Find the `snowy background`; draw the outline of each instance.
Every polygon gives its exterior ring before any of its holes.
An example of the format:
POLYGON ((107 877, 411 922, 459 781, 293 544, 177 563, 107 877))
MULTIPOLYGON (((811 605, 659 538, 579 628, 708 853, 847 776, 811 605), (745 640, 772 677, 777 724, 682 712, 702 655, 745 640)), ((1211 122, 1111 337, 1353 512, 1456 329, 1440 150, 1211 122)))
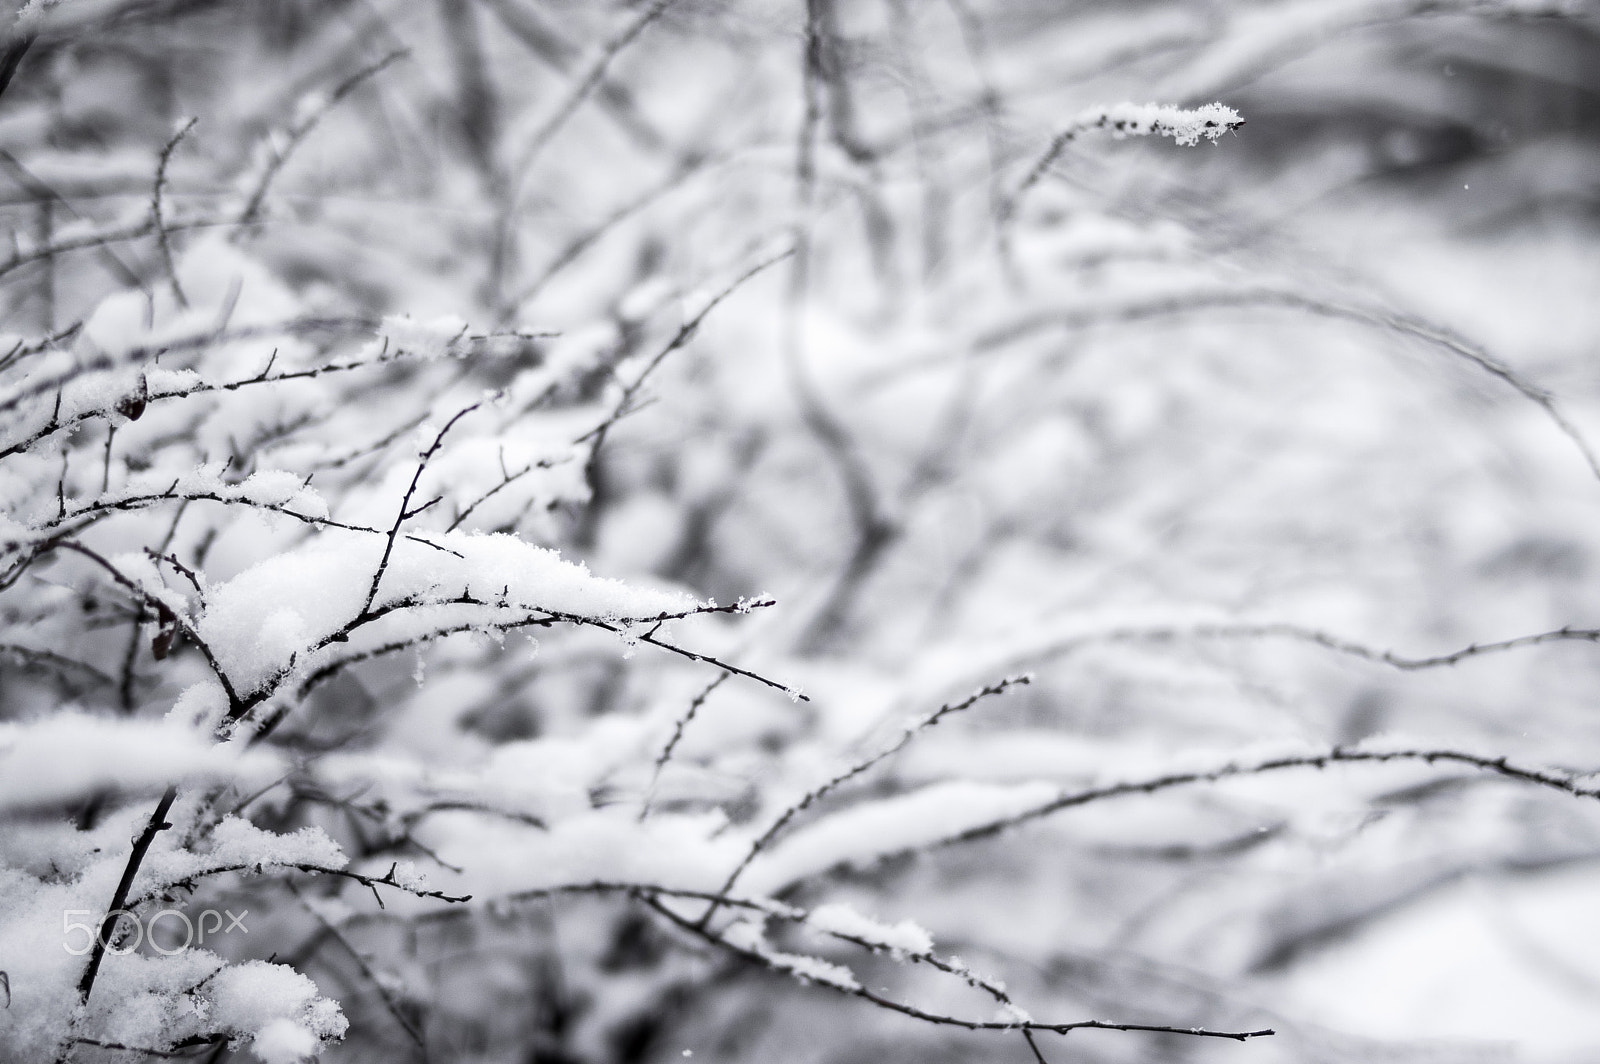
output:
POLYGON ((11 0, 0 59, 0 557, 0 1059, 8 1061, 740 1062, 1591 1061, 1600 1049, 1600 5, 1580 0, 91 0, 11 0))

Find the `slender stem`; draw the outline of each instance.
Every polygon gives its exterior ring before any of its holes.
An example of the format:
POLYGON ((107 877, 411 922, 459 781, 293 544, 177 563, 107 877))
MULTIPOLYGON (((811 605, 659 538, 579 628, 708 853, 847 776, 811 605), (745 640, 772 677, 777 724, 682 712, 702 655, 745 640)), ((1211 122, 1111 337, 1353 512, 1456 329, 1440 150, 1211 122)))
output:
POLYGON ((177 795, 177 786, 169 786, 162 796, 133 847, 92 948, 89 961, 79 981, 77 989, 80 1002, 86 1003, 90 996, 119 915, 124 909, 132 884, 151 845, 159 832, 173 826, 166 820, 177 795))

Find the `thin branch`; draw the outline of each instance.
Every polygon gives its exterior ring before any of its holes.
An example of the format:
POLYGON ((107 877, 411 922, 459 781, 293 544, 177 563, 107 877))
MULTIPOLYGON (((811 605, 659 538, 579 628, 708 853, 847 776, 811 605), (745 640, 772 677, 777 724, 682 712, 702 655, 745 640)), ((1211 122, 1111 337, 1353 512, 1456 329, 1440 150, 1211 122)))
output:
POLYGON ((368 958, 352 944, 336 925, 329 921, 291 881, 285 881, 284 885, 308 913, 314 917, 324 930, 345 952, 356 964, 359 970, 376 991, 386 1010, 416 1046, 425 1050, 425 1040, 413 1021, 406 1015, 399 1002, 386 986, 386 982, 374 970, 368 958))
POLYGON ((628 219, 642 211, 682 184, 686 178, 707 166, 714 158, 692 152, 682 157, 679 163, 667 177, 614 210, 601 221, 569 242, 547 264, 536 277, 510 298, 508 305, 514 311, 532 300, 557 276, 605 236, 628 219))
MULTIPOLYGON (((64 238, 58 237, 48 244, 33 247, 27 250, 14 249, 9 258, 0 263, 0 276, 35 262, 46 260, 71 251, 99 248, 106 244, 135 240, 153 234, 155 226, 147 217, 144 221, 82 235, 64 238)), ((168 223, 166 228, 169 233, 231 224, 227 220, 202 218, 168 223)))
POLYGON ((344 642, 357 628, 382 616, 390 610, 414 606, 465 605, 505 609, 514 615, 501 621, 480 619, 446 626, 401 640, 362 650, 318 668, 302 681, 300 696, 336 672, 360 661, 404 650, 445 636, 470 632, 509 631, 530 627, 548 627, 561 623, 599 628, 626 638, 635 638, 687 659, 712 665, 726 672, 754 680, 799 701, 810 701, 805 694, 759 674, 659 639, 652 632, 630 637, 630 628, 647 624, 657 627, 666 622, 710 613, 742 613, 774 605, 772 600, 743 601, 731 606, 702 606, 675 614, 659 614, 651 617, 608 620, 548 610, 535 606, 493 603, 463 596, 450 599, 398 603, 358 617, 338 632, 326 638, 313 649, 344 642))
MULTIPOLYGON (((863 999, 880 1008, 939 1026, 949 1026, 975 1031, 1023 1031, 1065 1034, 1075 1030, 1091 1029, 1172 1034, 1242 1041, 1275 1035, 1273 1028, 1245 1031, 1220 1031, 1207 1028, 1112 1022, 1093 1020, 1054 1024, 1027 1020, 975 1021, 932 1012, 888 998, 859 985, 849 987, 822 981, 821 986, 834 992, 863 999)), ((725 951, 786 975, 794 975, 760 952, 736 945, 683 916, 658 901, 642 896, 642 902, 680 929, 725 951)), ((953 965, 949 971, 959 971, 953 965)))
POLYGON ((693 699, 687 709, 677 720, 672 733, 662 751, 655 760, 651 779, 645 791, 645 797, 637 818, 641 823, 648 818, 655 793, 662 771, 670 760, 687 727, 707 700, 732 674, 726 671, 721 673, 693 699))
POLYGON ((144 1056, 166 1059, 176 1059, 191 1056, 186 1050, 208 1046, 226 1047, 230 1040, 229 1036, 223 1033, 199 1038, 184 1040, 171 1049, 136 1046, 118 1042, 87 1037, 76 1037, 71 1040, 76 1045, 86 1045, 114 1051, 136 1053, 144 1056))
MULTIPOLYGON (((16 410, 24 404, 98 372, 113 371, 128 362, 158 361, 165 355, 251 339, 331 329, 372 329, 376 323, 364 318, 307 318, 276 323, 206 331, 165 341, 159 345, 130 347, 121 353, 120 361, 107 357, 81 362, 63 374, 27 382, 27 386, 13 390, 0 403, 0 413, 16 410)), ((230 390, 250 385, 311 378, 327 373, 375 365, 416 354, 404 349, 384 351, 346 363, 337 363, 272 376, 270 364, 258 375, 229 382, 207 381, 172 385, 168 390, 145 395, 146 401, 230 390)), ((82 328, 80 324, 19 349, 10 358, 45 350, 59 340, 73 336, 82 328)), ((109 413, 107 408, 94 408, 65 422, 53 418, 52 425, 57 428, 109 413)))
POLYGON ((95 666, 71 658, 52 650, 5 643, 0 645, 0 656, 7 656, 15 658, 30 666, 50 669, 60 674, 81 673, 97 684, 111 686, 116 682, 112 677, 95 666))
POLYGON ((870 470, 846 426, 829 408, 812 373, 807 356, 806 309, 810 299, 813 214, 817 206, 817 133, 822 117, 822 97, 826 80, 825 10, 819 0, 808 0, 806 30, 802 61, 803 115, 797 139, 795 165, 796 213, 792 242, 795 251, 784 305, 783 362, 804 424, 817 440, 837 473, 856 535, 852 550, 799 640, 801 653, 815 652, 842 620, 848 603, 899 531, 896 523, 884 511, 870 470))
POLYGON ((380 910, 385 908, 377 888, 384 886, 421 898, 438 900, 453 904, 464 904, 472 899, 472 895, 451 895, 441 891, 406 885, 397 880, 398 863, 392 864, 390 870, 379 878, 346 869, 298 862, 281 865, 264 865, 256 863, 238 863, 219 865, 195 871, 147 892, 126 904, 141 905, 157 899, 174 890, 193 890, 200 879, 236 872, 250 872, 262 875, 267 867, 275 867, 302 872, 314 876, 330 876, 350 880, 368 888, 377 900, 380 910))
MULTIPOLYGON (((949 846, 992 837, 1018 826, 1069 809, 1127 795, 1152 794, 1179 787, 1301 768, 1322 769, 1335 764, 1410 762, 1457 764, 1516 781, 1555 790, 1573 797, 1600 800, 1600 787, 1581 786, 1577 781, 1593 774, 1558 774, 1554 771, 1515 765, 1505 757, 1492 758, 1457 750, 1439 749, 1368 750, 1336 748, 1322 752, 1268 758, 1252 762, 1230 762, 1208 769, 1180 772, 1138 780, 1106 785, 1060 795, 1025 811, 957 832, 930 844, 917 846, 917 850, 949 846)), ((901 850, 878 855, 886 858, 901 850)))
MULTIPOLYGON (((794 701, 810 702, 809 696, 793 687, 785 685, 754 672, 731 664, 719 658, 687 649, 660 639, 649 633, 638 636, 639 640, 688 660, 708 664, 725 671, 757 682, 772 689, 782 692, 794 701)), ((565 618, 621 634, 625 634, 622 629, 605 622, 587 618, 565 618)), ((747 604, 746 608, 772 604, 769 602, 747 604)), ((727 608, 738 613, 740 608, 727 608)))
POLYGON ((157 246, 170 287, 178 307, 187 309, 189 303, 179 281, 162 209, 163 193, 169 164, 173 153, 179 144, 196 125, 199 117, 192 117, 175 131, 160 153, 152 189, 151 206, 151 221, 156 233, 157 246))
POLYGON ((441 448, 446 435, 460 420, 483 406, 484 401, 480 400, 460 410, 439 430, 430 446, 421 454, 412 479, 403 497, 394 522, 387 534, 381 558, 375 570, 363 605, 357 616, 365 616, 371 610, 402 525, 414 514, 410 506, 422 476, 431 460, 441 448))
POLYGON ((27 52, 34 42, 35 34, 25 32, 11 37, 0 54, 0 94, 4 93, 11 83, 16 72, 27 52))
POLYGON ((670 341, 659 350, 624 388, 610 415, 597 426, 575 440, 575 444, 590 443, 590 463, 594 462, 611 428, 631 411, 635 398, 649 378, 669 356, 689 342, 712 311, 746 283, 769 268, 793 256, 796 249, 790 248, 762 260, 742 273, 733 281, 715 294, 702 309, 679 328, 670 341))
MULTIPOLYGON (((1023 198, 1045 175, 1069 145, 1085 132, 1108 129, 1120 136, 1130 132, 1178 137, 1180 143, 1187 142, 1182 138, 1194 136, 1175 129, 1164 116, 1134 118, 1116 108, 1095 108, 1077 117, 1052 138, 1046 149, 1025 174, 1015 191, 1002 203, 999 223, 1002 240, 1023 198)), ((1227 116, 1219 113, 1203 121, 1204 136, 1214 140, 1225 131, 1233 131, 1245 123, 1234 114, 1227 116)))
POLYGON ((446 533, 455 531, 481 506, 503 490, 522 478, 540 470, 546 470, 571 459, 542 459, 531 463, 515 473, 507 473, 502 465, 502 481, 484 493, 458 513, 445 529, 446 533))
MULTIPOLYGON (((558 72, 567 73, 579 49, 541 19, 536 4, 517 0, 489 0, 487 5, 507 30, 532 53, 558 72)), ((619 125, 645 150, 659 150, 664 144, 663 136, 641 114, 627 85, 603 76, 595 90, 597 101, 608 110, 619 125)))
POLYGON ((603 44, 582 76, 547 118, 532 133, 518 160, 515 172, 518 182, 523 181, 537 157, 595 89, 605 81, 608 69, 619 53, 635 40, 673 4, 676 0, 655 0, 617 33, 603 44))
POLYGON ((1481 347, 1423 319, 1386 309, 1330 301, 1288 289, 1269 287, 1204 289, 1122 304, 1115 303, 1043 312, 981 334, 973 340, 973 350, 988 351, 1022 340, 1046 328, 1081 328, 1107 321, 1137 321, 1209 310, 1281 307, 1400 333, 1437 347, 1503 382, 1536 406, 1579 452, 1593 477, 1600 481, 1600 458, 1579 429, 1572 423, 1550 392, 1528 380, 1481 347))
MULTIPOLYGON (((84 216, 70 201, 50 184, 39 177, 8 151, 0 148, 0 163, 25 190, 35 199, 47 199, 63 208, 76 219, 82 220, 84 216)), ((119 258, 107 247, 101 246, 100 255, 110 272, 119 278, 128 288, 141 289, 145 287, 140 275, 119 258)), ((0 366, 6 364, 0 360, 0 366)))
POLYGON ((409 54, 407 49, 398 49, 357 71, 336 86, 321 103, 293 124, 287 131, 286 144, 272 149, 272 157, 260 176, 235 224, 241 228, 249 225, 257 219, 274 179, 298 147, 328 112, 361 84, 409 54))
MULTIPOLYGON (((782 975, 794 976, 794 971, 775 964, 772 957, 735 945, 664 904, 665 899, 690 902, 712 902, 759 917, 773 918, 798 926, 806 926, 812 914, 805 909, 769 899, 724 896, 690 888, 598 880, 519 891, 500 900, 506 903, 522 903, 564 895, 622 895, 639 902, 691 935, 782 975)), ((979 990, 1017 1017, 1002 1021, 978 1022, 928 1012, 870 993, 825 983, 829 990, 864 998, 877 1006, 940 1025, 963 1027, 970 1030, 1012 1030, 1061 1033, 1090 1028, 1168 1033, 1239 1040, 1272 1035, 1274 1031, 1226 1032, 1202 1028, 1111 1023, 1097 1021, 1051 1024, 1029 1020, 1003 985, 974 971, 955 959, 947 959, 929 949, 894 951, 896 959, 907 963, 926 964, 979 990)), ((875 954, 884 952, 885 944, 837 930, 814 926, 810 929, 875 954)), ((447 919, 459 914, 445 911, 430 918, 447 919)))
POLYGON ((1141 643, 1167 644, 1195 640, 1218 641, 1245 641, 1267 639, 1284 639, 1315 645, 1346 656, 1408 672, 1450 667, 1477 657, 1561 642, 1600 643, 1600 629, 1567 627, 1485 643, 1476 643, 1439 655, 1409 657, 1387 649, 1376 648, 1323 630, 1289 623, 1260 623, 1133 626, 1085 632, 1045 641, 1043 646, 1007 655, 1006 666, 1016 668, 1037 666, 1090 646, 1141 643))
POLYGON ((182 629, 184 634, 200 651, 224 690, 230 706, 236 709, 243 704, 228 675, 207 643, 200 635, 192 622, 166 605, 124 574, 96 551, 74 540, 60 540, 50 545, 54 548, 72 551, 88 558, 110 574, 116 582, 124 587, 143 605, 170 616, 174 624, 182 629))
MULTIPOLYGON (((929 715, 907 726, 896 741, 881 751, 856 763, 810 791, 786 808, 761 835, 754 840, 745 855, 728 876, 718 891, 724 895, 733 888, 749 866, 788 825, 796 817, 841 786, 897 753, 921 732, 936 725, 947 716, 964 711, 983 699, 1001 694, 1012 686, 1029 684, 1031 678, 1025 675, 1010 677, 986 686, 959 702, 946 703, 929 715)), ((714 902, 697 922, 704 927, 719 907, 714 902)))
POLYGON ((80 1003, 87 1003, 119 916, 127 907, 129 890, 156 835, 173 826, 165 820, 177 796, 177 786, 169 786, 160 799, 141 833, 136 839, 95 940, 88 963, 79 980, 77 990, 80 1003))

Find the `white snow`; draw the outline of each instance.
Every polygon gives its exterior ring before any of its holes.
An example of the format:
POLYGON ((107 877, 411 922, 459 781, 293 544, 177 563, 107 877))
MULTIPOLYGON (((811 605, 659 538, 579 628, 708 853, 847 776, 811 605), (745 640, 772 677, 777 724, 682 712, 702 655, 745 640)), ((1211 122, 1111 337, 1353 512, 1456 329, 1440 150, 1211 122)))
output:
POLYGON ((426 360, 442 359, 451 353, 452 345, 466 334, 468 326, 464 320, 454 315, 446 315, 419 322, 406 315, 395 315, 384 318, 377 332, 377 338, 365 351, 369 356, 383 352, 391 355, 401 352, 426 360))
POLYGON ((805 921, 808 926, 817 931, 849 937, 898 954, 926 954, 933 949, 933 941, 928 932, 909 919, 890 925, 868 917, 841 903, 830 903, 811 910, 805 921))
MULTIPOLYGON (((379 634, 366 636, 368 643, 417 637, 462 623, 487 629, 529 614, 548 612, 614 623, 692 609, 696 603, 683 593, 635 588, 618 581, 591 575, 583 564, 563 560, 557 551, 536 547, 510 535, 455 532, 429 535, 427 544, 402 537, 395 542, 374 608, 404 601, 416 603, 371 626, 379 634), (463 598, 487 605, 444 606, 463 598)), ((356 618, 366 600, 384 545, 378 535, 328 535, 266 560, 211 590, 199 630, 241 693, 253 693, 288 669, 293 662, 356 618)), ((340 652, 337 645, 321 653, 324 659, 340 652)))
POLYGON ((248 751, 234 745, 217 745, 209 732, 175 722, 104 717, 79 711, 62 713, 28 723, 0 722, 0 810, 47 808, 83 798, 105 787, 137 793, 152 791, 176 783, 237 781, 245 786, 257 786, 282 773, 283 763, 278 753, 263 749, 248 751))
POLYGON ((1202 138, 1214 141, 1225 133, 1237 128, 1243 121, 1236 111, 1217 102, 1190 110, 1166 105, 1121 103, 1114 105, 1092 107, 1081 113, 1068 128, 1106 128, 1116 137, 1159 135, 1171 137, 1179 145, 1195 146, 1202 138))

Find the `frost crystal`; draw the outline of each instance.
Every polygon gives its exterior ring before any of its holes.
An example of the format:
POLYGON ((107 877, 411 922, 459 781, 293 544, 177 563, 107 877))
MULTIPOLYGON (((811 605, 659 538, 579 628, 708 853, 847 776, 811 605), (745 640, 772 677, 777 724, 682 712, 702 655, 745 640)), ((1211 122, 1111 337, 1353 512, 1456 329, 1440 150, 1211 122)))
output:
POLYGON ((1166 105, 1122 103, 1114 105, 1091 108, 1082 113, 1071 126, 1077 129, 1106 128, 1116 137, 1162 135, 1171 137, 1179 145, 1191 146, 1197 144, 1202 137, 1214 141, 1224 133, 1243 125, 1243 120, 1236 111, 1219 103, 1214 103, 1194 109, 1183 109, 1166 105))

